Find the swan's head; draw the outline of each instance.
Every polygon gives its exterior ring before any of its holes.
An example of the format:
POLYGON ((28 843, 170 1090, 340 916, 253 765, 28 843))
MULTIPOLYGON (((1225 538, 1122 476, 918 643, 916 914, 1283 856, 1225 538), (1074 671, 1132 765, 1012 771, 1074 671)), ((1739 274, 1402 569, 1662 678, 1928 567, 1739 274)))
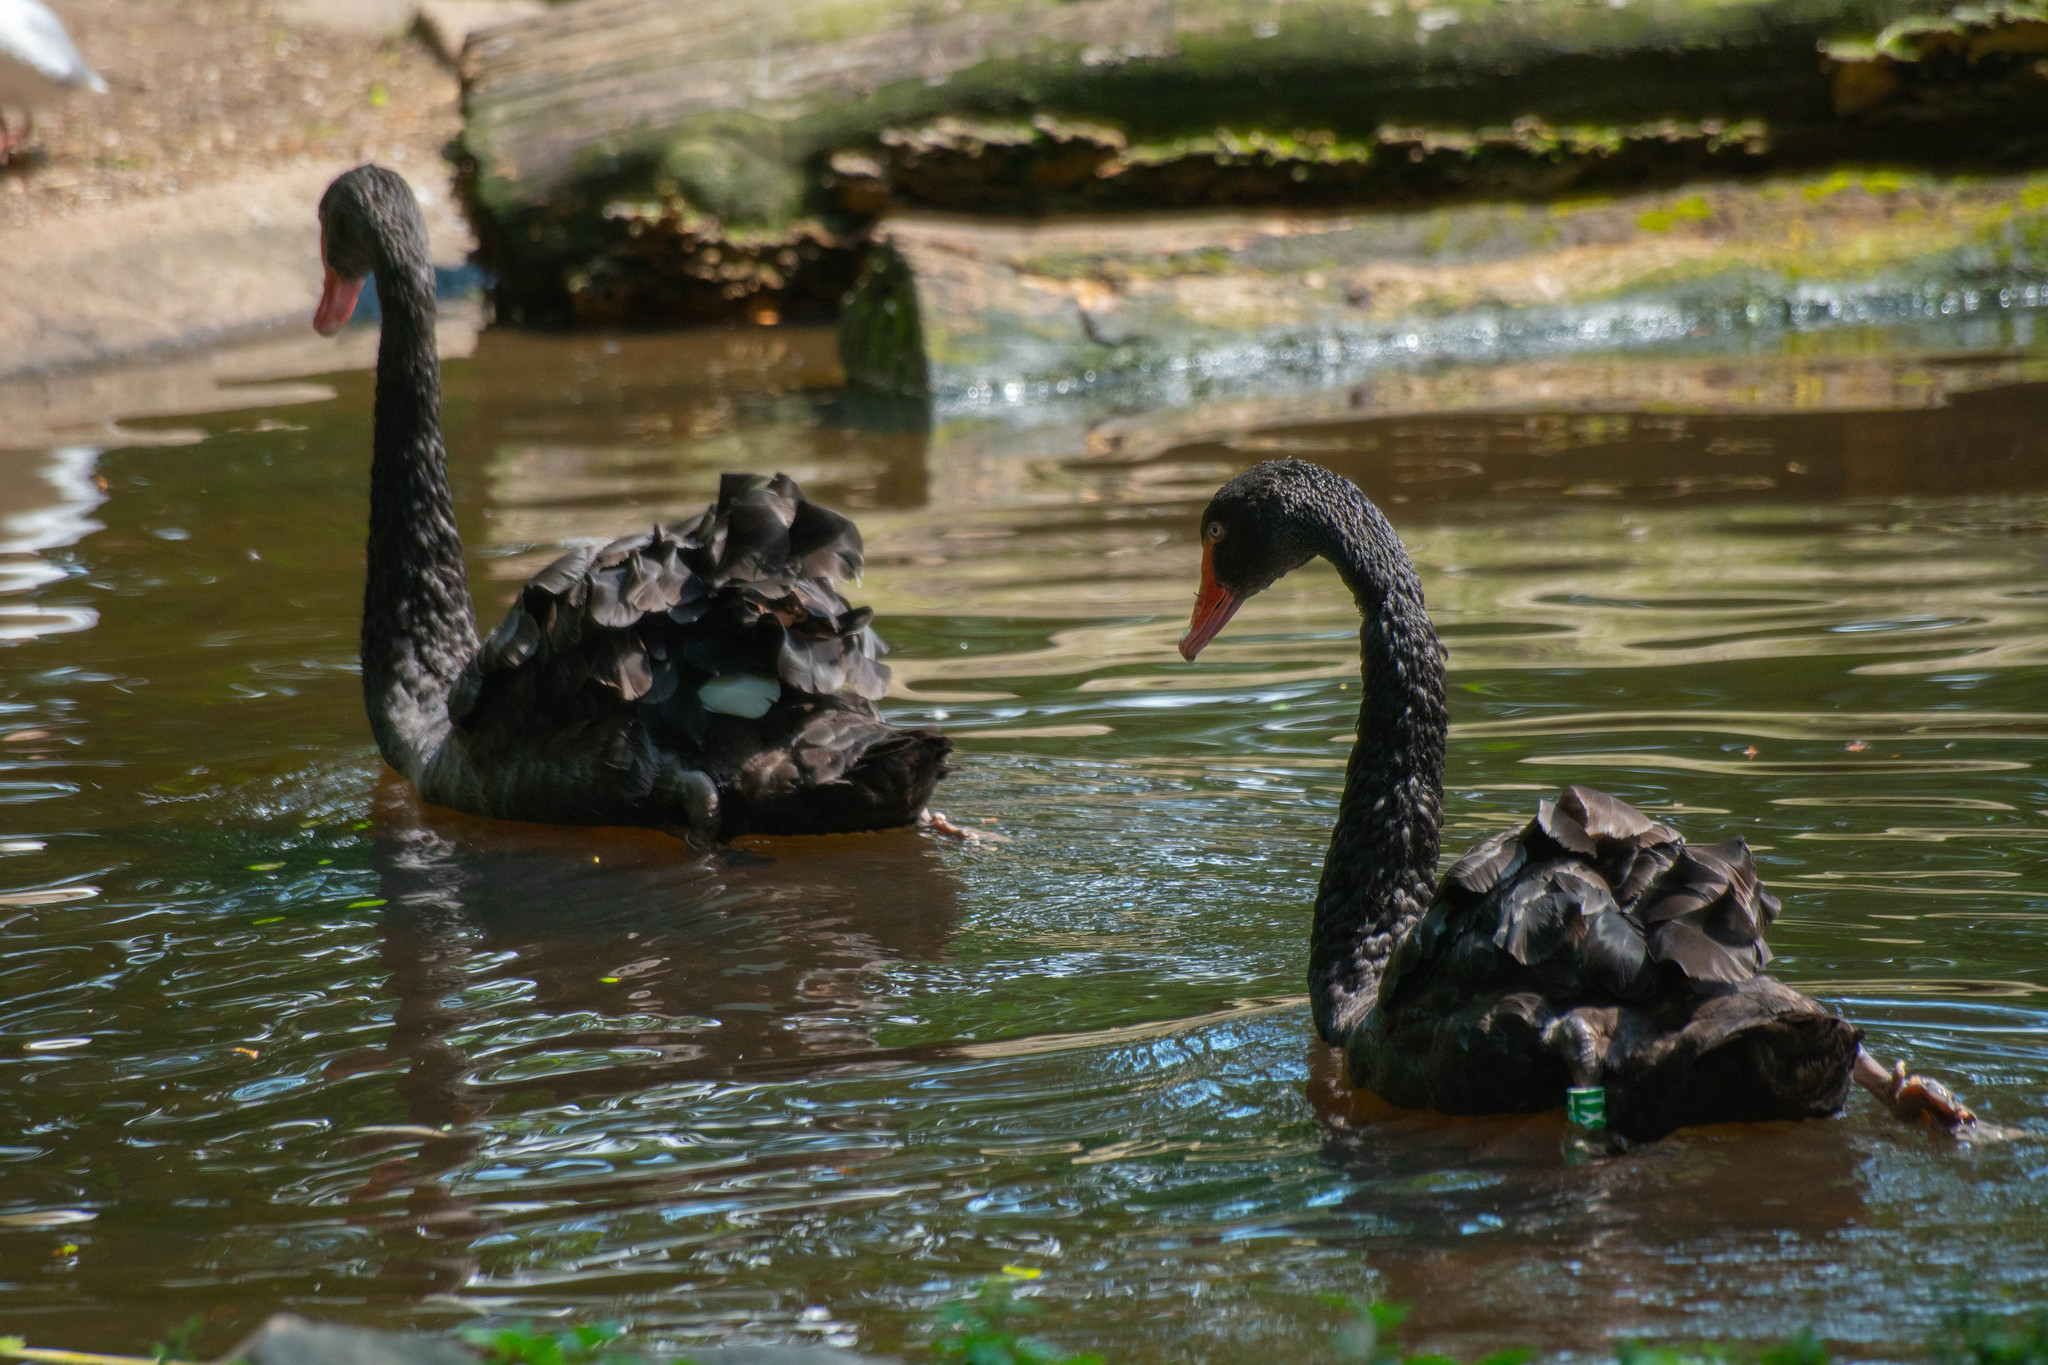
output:
POLYGON ((321 251, 325 275, 322 294, 314 316, 314 329, 324 336, 333 336, 350 322, 364 284, 378 265, 380 244, 384 246, 387 260, 403 260, 414 254, 425 260, 425 233, 417 203, 407 183, 397 174, 376 165, 363 165, 340 176, 329 186, 320 203, 321 251))
POLYGON ((1328 520, 1314 515, 1313 503, 1330 499, 1330 484, 1345 484, 1340 475, 1295 459, 1264 462, 1227 483, 1210 502, 1201 519, 1202 560, 1199 590, 1189 628, 1178 648, 1190 662, 1220 631, 1244 602, 1322 551, 1319 529, 1328 520))

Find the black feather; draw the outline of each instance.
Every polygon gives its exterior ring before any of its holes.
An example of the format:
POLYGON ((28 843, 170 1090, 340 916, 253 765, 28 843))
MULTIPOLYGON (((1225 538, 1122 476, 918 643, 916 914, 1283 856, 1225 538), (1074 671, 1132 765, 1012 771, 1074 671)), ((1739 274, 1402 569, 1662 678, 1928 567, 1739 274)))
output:
MULTIPOLYGON (((827 583, 812 577, 799 577, 792 580, 789 585, 792 597, 804 612, 834 622, 834 629, 855 629, 840 620, 850 609, 844 598, 827 583)), ((866 614, 859 623, 863 625, 872 619, 872 608, 858 609, 866 614)))
POLYGON ((1596 842, 1619 840, 1638 845, 1671 842, 1677 838, 1676 833, 1668 826, 1652 820, 1637 808, 1605 793, 1579 785, 1565 787, 1557 801, 1558 808, 1570 816, 1596 842))
POLYGON ((1538 856, 1536 850, 1541 850, 1549 856, 1595 855, 1597 847, 1590 833, 1560 802, 1547 798, 1539 801, 1537 817, 1524 833, 1523 838, 1532 848, 1532 858, 1538 856))
POLYGON ((1533 869, 1502 891, 1499 897, 1498 919, 1492 943, 1524 966, 1535 966, 1549 959, 1566 940, 1577 909, 1573 896, 1556 886, 1551 875, 1562 864, 1548 863, 1533 869))
POLYGON ((1747 960, 1709 936, 1695 924, 1685 920, 1675 920, 1655 925, 1649 932, 1650 955, 1659 963, 1668 963, 1693 980, 1717 982, 1742 982, 1754 976, 1760 964, 1752 958, 1747 960))
POLYGON ((670 542, 646 552, 634 555, 626 562, 623 601, 639 615, 665 611, 681 600, 685 581, 696 578, 680 561, 680 549, 670 542))
MULTIPOLYGON (((891 677, 891 669, 877 662, 866 651, 855 654, 846 661, 847 689, 869 702, 877 701, 887 695, 891 677)), ((878 645, 871 631, 864 638, 878 645)))
POLYGON ((636 701, 648 694, 654 683, 653 665, 644 648, 628 635, 607 636, 593 660, 592 675, 597 682, 615 691, 623 701, 636 701))
POLYGON ((1633 909, 1647 889, 1670 868, 1682 852, 1682 845, 1674 835, 1673 840, 1631 850, 1627 859, 1608 874, 1610 882, 1614 887, 1617 902, 1624 907, 1633 909))
POLYGON ((789 554, 798 564, 798 571, 806 577, 845 580, 858 579, 864 568, 864 545, 858 529, 851 520, 833 511, 806 502, 798 504, 790 529, 789 554))
POLYGON ((625 571, 621 566, 593 571, 587 578, 589 594, 586 610, 591 621, 600 626, 621 630, 638 622, 642 613, 629 604, 624 597, 625 571))
POLYGON ((1657 979, 1643 928, 1609 899, 1606 904, 1586 916, 1586 930, 1582 950, 1584 985, 1593 992, 1630 1000, 1643 999, 1653 990, 1657 979))
POLYGON ((721 475, 717 501, 712 511, 719 516, 729 513, 734 504, 749 492, 767 487, 770 481, 768 476, 750 473, 735 473, 729 472, 721 475))
POLYGON ((725 548, 721 558, 717 578, 720 584, 783 573, 789 557, 789 525, 778 504, 746 501, 735 505, 727 515, 725 548))
POLYGON ((889 688, 871 608, 851 606, 831 582, 858 574, 864 560, 860 533, 848 518, 811 504, 788 476, 729 475, 721 479, 718 502, 698 516, 566 553, 536 576, 460 678, 449 701, 456 722, 507 747, 532 744, 535 726, 594 726, 713 779, 725 832, 867 828, 914 819, 944 767, 950 744, 936 733, 900 731, 881 721, 873 705, 889 688), (714 690, 725 710, 709 711, 700 693, 716 679, 749 679, 714 690), (767 711, 756 714, 748 690, 767 711))
POLYGON ((1526 862, 1525 848, 1512 831, 1503 831, 1492 836, 1472 848, 1445 874, 1440 895, 1452 889, 1470 896, 1483 896, 1505 879, 1513 876, 1526 862))
POLYGON ((483 671, 477 659, 472 659, 458 676, 450 691, 447 704, 450 719, 456 726, 466 728, 475 716, 483 693, 483 671))
POLYGON ((816 636, 793 630, 786 633, 777 662, 777 671, 785 683, 802 691, 825 695, 840 691, 847 685, 849 656, 854 656, 854 651, 849 642, 835 635, 816 636))
POLYGON ((1501 832, 1475 845, 1441 877, 1431 906, 1398 945, 1382 978, 1382 1005, 1408 998, 1436 973, 1463 991, 1530 989, 1596 1001, 1639 1001, 1654 998, 1662 970, 1699 983, 1749 981, 1771 958, 1762 936, 1778 912, 1778 902, 1758 884, 1754 858, 1742 840, 1689 848, 1673 828, 1612 797, 1584 787, 1568 787, 1556 798, 1539 801, 1537 818, 1521 831, 1501 832))
POLYGON ((600 569, 612 568, 621 564, 630 556, 648 546, 651 540, 650 533, 641 533, 618 538, 598 550, 594 559, 594 567, 600 569))
POLYGON ((587 546, 573 549, 558 558, 531 579, 526 586, 527 593, 569 599, 579 605, 583 599, 580 594, 570 597, 580 586, 590 567, 595 551, 587 546))
POLYGON ((516 668, 530 657, 540 645, 541 631, 538 623, 521 601, 515 601, 502 622, 481 647, 477 660, 483 670, 488 671, 516 668))

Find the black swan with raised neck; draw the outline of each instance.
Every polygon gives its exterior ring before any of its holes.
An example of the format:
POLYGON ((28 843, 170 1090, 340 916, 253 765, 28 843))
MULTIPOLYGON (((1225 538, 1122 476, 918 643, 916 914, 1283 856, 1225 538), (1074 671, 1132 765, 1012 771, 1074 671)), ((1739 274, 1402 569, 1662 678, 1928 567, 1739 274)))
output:
POLYGON ((863 541, 851 520, 808 501, 786 476, 725 475, 716 504, 696 518, 565 555, 527 582, 496 631, 479 645, 441 431, 434 275, 419 207, 406 181, 382 167, 362 166, 334 180, 320 203, 325 284, 314 327, 329 336, 350 321, 365 279, 375 276, 382 323, 376 375, 368 564, 361 642, 362 679, 370 722, 382 757, 432 803, 483 816, 555 823, 647 825, 715 837, 882 829, 919 820, 952 745, 934 730, 903 730, 883 722, 874 706, 889 684, 870 608, 852 608, 832 585, 861 573, 863 541))
POLYGON ((1304 461, 1264 462, 1223 486, 1202 515, 1202 584, 1181 654, 1192 661, 1247 599, 1318 555, 1335 565, 1362 613, 1363 700, 1336 823, 1314 905, 1309 982, 1315 1028, 1326 1042, 1343 1048, 1351 1081, 1402 1107, 1461 1114, 1544 1111, 1565 1104, 1568 1087, 1603 1088, 1607 1127, 1626 1139, 1650 1139, 1691 1124, 1830 1116, 1843 1108, 1853 1079, 1901 1118, 1958 1129, 1975 1117, 1939 1083, 1885 1068, 1861 1048, 1861 1030, 1761 970, 1771 958, 1763 938, 1780 905, 1761 885, 1745 842, 1689 845, 1675 829, 1612 797, 1577 785, 1542 803, 1529 826, 1488 837, 1436 878, 1447 736, 1443 650, 1429 619, 1414 564, 1383 514, 1346 478, 1304 461))

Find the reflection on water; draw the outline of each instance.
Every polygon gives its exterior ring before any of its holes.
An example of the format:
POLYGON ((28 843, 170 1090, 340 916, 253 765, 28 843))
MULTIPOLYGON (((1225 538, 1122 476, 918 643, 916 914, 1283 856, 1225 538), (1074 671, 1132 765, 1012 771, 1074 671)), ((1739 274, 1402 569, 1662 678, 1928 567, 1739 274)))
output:
POLYGON ((51 450, 39 461, 29 456, 0 460, 0 642, 91 628, 97 617, 88 609, 46 607, 20 597, 66 576, 66 569, 46 556, 46 552, 70 546, 102 526, 89 515, 104 499, 93 473, 98 451, 76 447, 51 450))
POLYGON ((2040 929, 2048 920, 2048 720, 2037 678, 2048 627, 2048 445, 2040 355, 1832 354, 1387 374, 1332 408, 1243 404, 1108 417, 1083 434, 912 423, 839 394, 827 337, 766 330, 718 336, 549 339, 488 334, 446 376, 456 496, 486 616, 566 540, 607 537, 702 505, 723 468, 785 469, 862 521, 900 719, 945 725, 962 744, 942 805, 993 837, 964 849, 903 832, 698 849, 656 834, 490 824, 423 808, 375 762, 353 670, 371 386, 353 371, 268 407, 204 417, 200 442, 44 457, 1 488, 8 620, 71 622, 0 654, 0 924, 0 1072, 11 1120, 0 1140, 0 1321, 35 1338, 130 1351, 197 1311, 219 1336, 277 1306, 391 1324, 564 1310, 627 1320, 654 1345, 731 1335, 902 1346, 938 1304, 1008 1263, 1039 1267, 1050 1335, 1134 1363, 1316 1358, 1336 1293, 1414 1298, 1419 1339, 1467 1355, 1518 1340, 1586 1350, 1619 1335, 1824 1335, 1878 1350, 1917 1340, 1960 1271, 2026 1298, 2048 1277, 2048 1055, 2040 929), (1687 1132, 1609 1163, 1565 1165, 1557 1118, 1446 1121, 1341 1092, 1300 1000, 1308 905, 1356 714, 1356 615, 1327 571, 1296 575, 1256 602, 1194 667, 1174 655, 1192 587, 1195 512, 1223 477, 1274 452, 1329 462, 1379 498, 1416 552, 1452 661, 1449 844, 1524 818, 1537 794, 1583 775, 1710 838, 1745 829, 1786 905, 1778 967, 2027 1137, 1959 1150, 1885 1124, 1860 1100, 1840 1122, 1687 1132))
MULTIPOLYGON (((606 1159, 592 1161, 565 1127, 489 1144, 489 1173, 461 1178, 484 1155, 490 1118, 501 1105, 541 1103, 558 1111, 645 1105, 654 1093, 679 1101, 735 1083, 774 1086, 872 1067, 895 964, 938 961, 958 919, 958 886, 929 842, 906 830, 858 838, 773 841, 762 854, 741 846, 706 857, 663 835, 500 825, 422 809, 409 790, 390 778, 379 788, 370 852, 382 903, 383 959, 396 1005, 389 1042, 329 1061, 328 1077, 390 1073, 405 1122, 360 1127, 360 1146, 386 1155, 348 1195, 352 1221, 418 1248, 384 1263, 378 1274, 424 1293, 490 1285, 475 1244, 590 1217, 593 1207, 625 1208, 703 1196, 704 1186, 778 1188, 800 1201, 816 1187, 815 1160, 853 1166, 883 1149, 865 1120, 820 1123, 820 1140, 767 1153, 718 1122, 636 1140, 641 1152, 622 1170, 617 1140, 605 1139, 606 1159), (516 1180, 521 1196, 511 1203, 491 1196, 500 1182, 516 1180), (496 1007, 518 1000, 517 1018, 496 1007)), ((661 1250, 641 1242, 612 1260, 644 1260, 661 1250)))

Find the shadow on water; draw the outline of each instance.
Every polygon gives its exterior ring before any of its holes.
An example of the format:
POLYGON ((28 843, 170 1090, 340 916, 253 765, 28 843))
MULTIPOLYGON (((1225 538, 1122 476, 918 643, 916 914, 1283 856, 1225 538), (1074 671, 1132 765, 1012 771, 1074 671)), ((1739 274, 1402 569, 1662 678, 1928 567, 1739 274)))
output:
MULTIPOLYGON (((1433 1304, 1432 1325, 1484 1339, 1492 1306, 1444 1301, 1439 1291, 1445 1275, 1470 1284, 1482 1267, 1525 1257, 1560 1256, 1582 1302, 1683 1295, 1694 1288, 1690 1258, 1670 1256, 1673 1248, 1713 1241, 1825 1242, 1867 1221, 1867 1155, 1854 1128, 1837 1122, 1736 1125, 1688 1130, 1663 1141, 1592 1160, 1565 1154, 1570 1132, 1560 1114, 1468 1118, 1402 1111, 1348 1085, 1340 1051, 1319 1046, 1310 1050, 1308 1094, 1326 1131, 1322 1155, 1357 1183, 1343 1206, 1387 1225, 1358 1243, 1364 1253, 1399 1249, 1401 1265, 1387 1274, 1388 1291, 1397 1298, 1433 1304)), ((1546 1339, 1546 1345, 1599 1349, 1605 1324, 1597 1313, 1593 1321, 1546 1339)))
POLYGON ((1237 463, 1293 455, 1337 468, 1388 506, 1415 505, 1410 515, 1428 515, 1432 505, 1555 498, 1570 503, 1655 503, 1687 499, 1806 503, 1966 492, 1973 497, 2041 488, 2048 443, 2038 419, 2048 408, 2048 383, 1959 392, 1928 409, 1707 414, 1654 411, 1435 413, 1303 426, 1276 425, 1242 436, 1176 448, 1161 458, 1174 462, 1210 458, 1237 463))

